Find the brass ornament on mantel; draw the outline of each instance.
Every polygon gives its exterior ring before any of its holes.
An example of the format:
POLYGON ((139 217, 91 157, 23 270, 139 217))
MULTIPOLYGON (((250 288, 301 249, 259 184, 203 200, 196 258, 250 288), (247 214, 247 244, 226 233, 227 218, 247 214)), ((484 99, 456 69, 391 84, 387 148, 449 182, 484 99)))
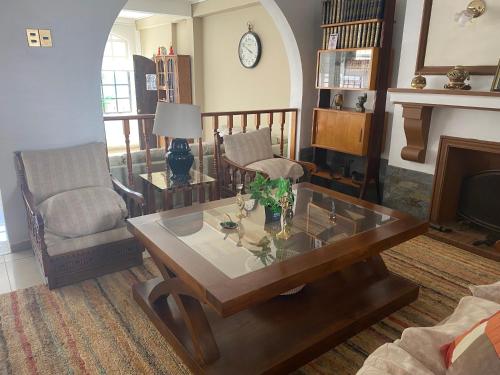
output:
POLYGON ((427 83, 426 78, 420 74, 416 76, 413 79, 411 83, 411 87, 415 89, 423 89, 426 87, 427 83))
POLYGON ((471 90, 471 86, 465 83, 465 81, 470 79, 470 75, 468 71, 462 66, 456 66, 448 72, 447 76, 450 82, 444 86, 445 89, 456 90, 471 90))

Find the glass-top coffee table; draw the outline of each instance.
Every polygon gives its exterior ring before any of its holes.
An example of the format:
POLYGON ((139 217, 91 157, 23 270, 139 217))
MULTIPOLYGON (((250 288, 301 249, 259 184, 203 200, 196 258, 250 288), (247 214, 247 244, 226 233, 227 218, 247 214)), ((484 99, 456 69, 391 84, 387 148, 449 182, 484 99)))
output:
POLYGON ((195 373, 220 374, 238 374, 272 372, 287 372, 302 365, 417 298, 418 290, 416 285, 389 272, 379 254, 389 248, 425 232, 428 225, 404 214, 309 184, 294 185, 295 200, 292 219, 287 228, 287 236, 277 235, 281 230, 280 223, 266 223, 263 206, 249 204, 245 218, 237 219, 239 211, 233 198, 129 220, 129 229, 147 248, 163 277, 134 286, 134 297, 179 355, 195 373), (238 228, 231 230, 222 229, 220 223, 228 220, 228 216, 238 222, 238 228))

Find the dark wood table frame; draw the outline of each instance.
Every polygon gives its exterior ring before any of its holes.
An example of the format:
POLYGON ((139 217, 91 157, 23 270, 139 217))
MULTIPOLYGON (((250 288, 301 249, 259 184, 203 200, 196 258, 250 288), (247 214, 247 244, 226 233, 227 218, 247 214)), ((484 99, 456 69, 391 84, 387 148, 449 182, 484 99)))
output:
POLYGON ((307 363, 323 353, 418 298, 418 287, 410 281, 389 272, 380 256, 381 252, 426 232, 428 224, 404 214, 309 184, 303 186, 393 217, 397 220, 372 230, 233 279, 228 277, 182 242, 166 232, 157 222, 160 218, 169 218, 231 204, 234 198, 133 219, 129 221, 129 229, 147 248, 161 273, 161 277, 134 286, 133 292, 135 299, 176 352, 194 373, 211 374, 239 374, 286 373, 307 363), (307 286, 299 293, 292 296, 279 296, 284 292, 303 284, 307 286))

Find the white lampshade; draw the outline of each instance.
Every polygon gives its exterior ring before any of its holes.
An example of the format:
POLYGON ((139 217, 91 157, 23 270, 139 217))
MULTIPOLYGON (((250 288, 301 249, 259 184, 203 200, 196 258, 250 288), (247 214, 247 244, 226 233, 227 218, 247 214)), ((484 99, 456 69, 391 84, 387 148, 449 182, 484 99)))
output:
POLYGON ((164 102, 158 102, 157 107, 154 124, 153 133, 157 135, 173 138, 194 139, 202 137, 201 118, 201 114, 200 107, 186 104, 176 104, 164 102))

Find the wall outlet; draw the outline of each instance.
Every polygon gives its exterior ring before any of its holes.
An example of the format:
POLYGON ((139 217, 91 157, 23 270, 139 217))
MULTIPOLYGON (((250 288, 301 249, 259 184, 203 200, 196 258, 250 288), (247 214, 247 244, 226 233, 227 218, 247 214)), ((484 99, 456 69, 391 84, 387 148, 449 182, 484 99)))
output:
POLYGON ((37 29, 26 29, 27 38, 29 47, 40 47, 40 41, 39 30, 37 29))
POLYGON ((52 44, 51 31, 47 29, 39 29, 39 35, 40 43, 41 47, 52 47, 52 44))

